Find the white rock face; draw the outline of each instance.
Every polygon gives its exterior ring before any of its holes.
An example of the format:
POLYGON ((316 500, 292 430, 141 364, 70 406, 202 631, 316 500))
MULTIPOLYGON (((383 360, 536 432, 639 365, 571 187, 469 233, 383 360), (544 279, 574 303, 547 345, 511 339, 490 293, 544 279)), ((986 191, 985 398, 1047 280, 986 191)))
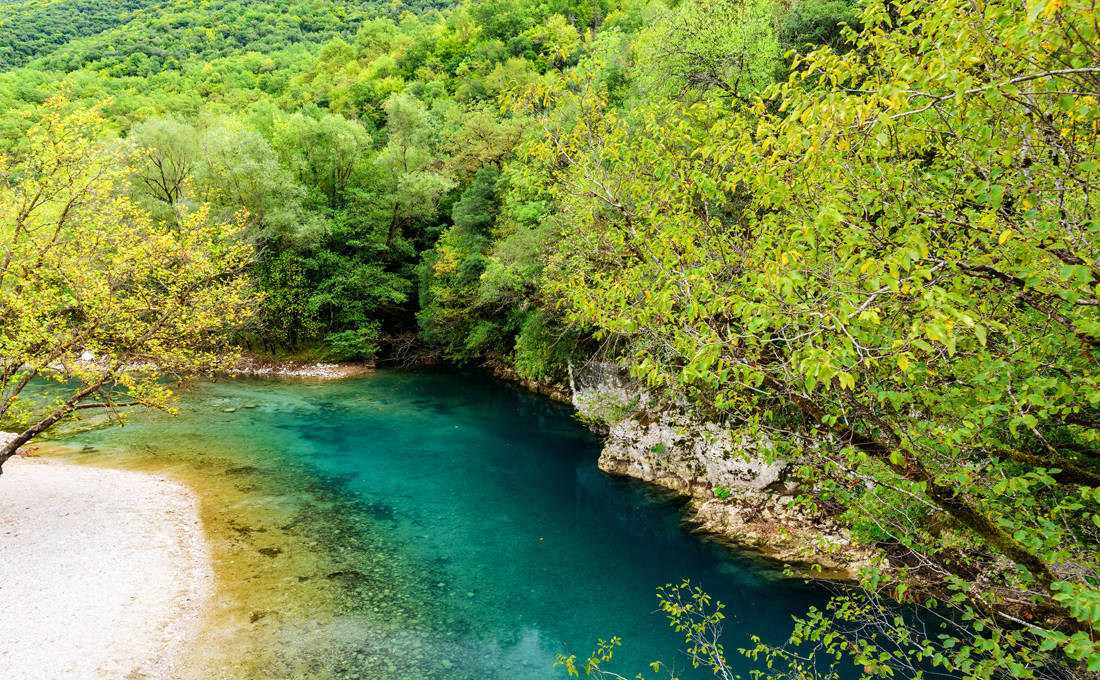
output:
POLYGON ((777 481, 786 465, 781 459, 770 462, 770 446, 765 440, 736 437, 722 424, 703 420, 686 405, 659 405, 645 390, 634 384, 614 365, 600 362, 580 371, 570 371, 574 405, 583 418, 606 427, 608 432, 600 463, 603 469, 657 483, 690 494, 707 494, 717 487, 760 490, 777 481))
POLYGON ((608 432, 598 465, 606 472, 638 478, 689 495, 688 516, 699 530, 796 568, 798 572, 818 578, 855 579, 860 570, 872 563, 873 550, 851 544, 847 532, 826 516, 806 514, 784 484, 782 491, 765 488, 778 481, 787 463, 770 455, 773 445, 764 438, 739 437, 721 423, 708 421, 688 405, 660 403, 613 364, 599 363, 577 370, 570 368, 570 381, 574 405, 582 418, 608 432), (716 487, 723 487, 729 491, 718 498, 716 487))

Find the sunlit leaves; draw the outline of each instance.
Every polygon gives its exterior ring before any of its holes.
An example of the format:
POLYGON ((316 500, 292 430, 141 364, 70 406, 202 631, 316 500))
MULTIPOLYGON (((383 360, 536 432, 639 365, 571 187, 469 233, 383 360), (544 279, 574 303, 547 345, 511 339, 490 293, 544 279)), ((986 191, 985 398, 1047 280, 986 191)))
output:
MULTIPOLYGON (((877 530, 899 542, 944 578, 954 572, 942 560, 963 561, 1004 589, 1039 589, 1038 599, 1057 609, 1067 604, 1051 592, 1051 572, 1073 562, 1076 580, 1097 576, 1095 509, 1065 507, 1061 471, 1071 463, 1095 470, 1100 337, 1096 183, 1096 36, 1088 5, 1078 1, 1028 12, 1007 1, 981 5, 952 0, 934 8, 917 2, 866 5, 855 51, 818 51, 797 62, 792 80, 746 106, 712 95, 692 104, 659 102, 625 113, 609 110, 599 90, 573 81, 542 97, 555 105, 544 147, 530 157, 555 172, 554 189, 576 227, 553 264, 551 285, 573 318, 621 341, 638 379, 725 412, 751 436, 766 427, 818 442, 804 450, 817 464, 804 480, 813 485, 827 472, 847 478, 838 495, 877 530), (990 550, 1003 551, 1019 565, 977 557, 990 550), (861 500, 877 484, 891 491, 869 504, 861 500), (754 418, 761 413, 785 415, 779 423, 754 418), (929 507, 943 515, 929 531, 929 507)), ((995 633, 942 654, 945 663, 979 677, 1019 663, 1026 637, 998 637, 1004 620, 981 621, 995 633)), ((956 606, 999 607, 1002 593, 971 588, 956 606)))
POLYGON ((173 224, 159 224, 125 195, 126 159, 119 147, 99 141, 105 124, 99 110, 73 110, 65 100, 57 97, 41 107, 30 133, 30 154, 3 168, 6 183, 0 187, 0 239, 5 255, 0 272, 0 418, 16 416, 27 381, 37 376, 63 382, 70 388, 58 402, 20 411, 20 431, 37 434, 88 401, 100 403, 108 417, 118 417, 117 404, 168 408, 172 392, 160 379, 161 373, 187 373, 224 367, 234 360, 233 348, 226 343, 227 334, 242 326, 251 315, 251 294, 242 271, 253 251, 240 236, 246 217, 242 212, 230 224, 212 218, 207 206, 181 210, 173 224))

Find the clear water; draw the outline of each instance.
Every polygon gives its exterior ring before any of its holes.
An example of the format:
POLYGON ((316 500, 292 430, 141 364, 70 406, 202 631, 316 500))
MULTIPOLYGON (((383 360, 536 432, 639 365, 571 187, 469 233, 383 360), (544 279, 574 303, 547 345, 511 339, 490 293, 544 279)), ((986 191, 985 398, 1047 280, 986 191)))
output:
POLYGON ((732 649, 748 645, 750 633, 778 643, 791 631, 791 617, 825 601, 826 593, 753 560, 738 558, 685 532, 678 505, 637 482, 609 477, 595 467, 600 445, 564 408, 473 373, 381 371, 358 379, 318 383, 237 378, 197 386, 182 395, 180 416, 138 415, 124 428, 104 428, 61 436, 64 454, 81 462, 157 471, 187 482, 198 492, 217 576, 214 600, 181 678, 234 678, 539 679, 565 677, 554 665, 555 654, 568 651, 584 658, 598 637, 621 636, 624 644, 610 667, 631 678, 656 659, 677 666, 686 678, 714 676, 690 669, 679 638, 656 610, 655 587, 688 578, 728 605, 724 641, 745 675, 750 667, 732 649))

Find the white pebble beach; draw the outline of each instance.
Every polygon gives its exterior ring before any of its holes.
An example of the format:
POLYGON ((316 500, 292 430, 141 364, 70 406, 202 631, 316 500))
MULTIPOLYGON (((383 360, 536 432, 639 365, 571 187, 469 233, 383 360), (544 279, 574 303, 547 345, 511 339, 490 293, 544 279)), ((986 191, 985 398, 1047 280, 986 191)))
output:
POLYGON ((194 493, 180 483, 145 473, 83 466, 16 456, 5 464, 0 479, 0 618, 4 631, 0 646, 0 677, 27 680, 98 680, 102 679, 155 680, 168 677, 197 630, 199 617, 213 580, 194 493))

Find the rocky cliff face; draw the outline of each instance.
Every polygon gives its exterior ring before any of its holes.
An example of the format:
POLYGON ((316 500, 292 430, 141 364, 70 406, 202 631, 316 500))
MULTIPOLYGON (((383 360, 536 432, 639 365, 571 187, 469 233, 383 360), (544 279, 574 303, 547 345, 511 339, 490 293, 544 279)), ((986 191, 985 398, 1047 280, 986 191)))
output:
POLYGON ((600 464, 605 470, 642 479, 691 495, 710 495, 715 488, 760 490, 778 482, 787 462, 780 460, 769 461, 767 442, 750 442, 734 435, 719 423, 704 420, 684 406, 659 404, 650 394, 634 385, 613 365, 597 364, 580 375, 574 370, 571 382, 574 406, 582 418, 606 428, 607 436, 600 464))
POLYGON ((607 435, 599 466, 608 473, 634 477, 689 496, 690 521, 700 530, 805 570, 816 564, 825 576, 850 579, 872 558, 872 551, 853 546, 845 531, 828 517, 800 509, 795 499, 800 490, 782 480, 788 462, 775 457, 769 441, 743 437, 719 422, 708 420, 686 404, 662 403, 612 364, 601 363, 570 371, 573 404, 582 418, 607 435))

